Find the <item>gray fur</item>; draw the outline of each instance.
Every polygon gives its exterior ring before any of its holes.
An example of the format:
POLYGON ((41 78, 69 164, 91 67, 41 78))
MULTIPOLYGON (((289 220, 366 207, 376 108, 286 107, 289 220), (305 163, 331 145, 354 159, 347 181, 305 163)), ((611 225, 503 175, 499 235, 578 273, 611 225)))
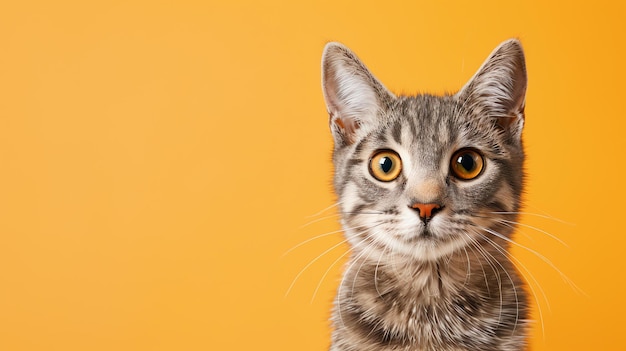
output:
POLYGON ((523 149, 521 137, 524 120, 526 75, 523 51, 518 41, 510 39, 497 47, 476 74, 457 94, 442 96, 395 96, 378 81, 350 50, 340 44, 330 42, 325 48, 322 64, 323 91, 330 117, 330 125, 334 140, 335 189, 339 198, 342 226, 353 251, 337 294, 333 316, 332 351, 425 350, 525 350, 528 328, 529 308, 526 287, 507 254, 514 223, 519 209, 523 183, 523 149), (482 154, 485 161, 484 171, 474 180, 461 180, 451 175, 450 164, 453 153, 464 148, 470 148, 482 154), (391 182, 377 181, 368 170, 370 160, 375 150, 392 149, 402 158, 402 173, 391 182), (437 203, 442 209, 426 223, 410 205, 416 203, 437 203))

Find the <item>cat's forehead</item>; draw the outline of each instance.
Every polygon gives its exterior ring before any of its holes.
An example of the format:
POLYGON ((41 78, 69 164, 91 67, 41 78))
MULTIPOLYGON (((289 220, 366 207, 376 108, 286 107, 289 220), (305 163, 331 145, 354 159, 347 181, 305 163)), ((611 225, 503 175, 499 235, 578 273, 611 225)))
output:
POLYGON ((394 103, 394 108, 401 112, 406 113, 417 114, 425 116, 428 115, 436 118, 442 114, 440 113, 452 112, 456 107, 456 99, 451 95, 438 96, 427 94, 418 94, 420 95, 406 96, 402 95, 397 97, 394 103))
POLYGON ((493 139, 494 124, 487 119, 473 114, 472 110, 467 108, 453 95, 440 96, 426 95, 416 95, 418 96, 399 97, 389 112, 390 120, 387 128, 394 129, 408 129, 413 142, 417 141, 425 143, 432 142, 442 144, 455 140, 460 141, 475 142, 486 138, 493 139))
POLYGON ((491 154, 493 148, 501 144, 500 135, 494 132, 493 128, 478 117, 468 113, 454 96, 416 95, 418 96, 399 96, 385 113, 384 121, 375 133, 370 134, 357 149, 367 152, 377 149, 389 148, 397 151, 404 150, 426 162, 434 162, 460 148, 468 147, 478 149, 487 154, 491 154))
POLYGON ((458 137, 459 132, 462 128, 462 118, 459 118, 457 104, 455 100, 449 96, 440 97, 428 95, 419 95, 417 96, 402 96, 397 99, 389 114, 390 120, 387 127, 397 143, 408 146, 410 144, 428 144, 435 143, 439 145, 450 143, 458 137))

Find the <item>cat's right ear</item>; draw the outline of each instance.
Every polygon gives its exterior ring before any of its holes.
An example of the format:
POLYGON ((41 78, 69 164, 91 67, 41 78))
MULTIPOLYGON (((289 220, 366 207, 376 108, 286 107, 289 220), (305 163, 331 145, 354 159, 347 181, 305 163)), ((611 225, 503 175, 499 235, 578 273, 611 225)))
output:
POLYGON ((511 39, 502 43, 494 50, 474 76, 457 94, 464 106, 470 106, 476 110, 477 114, 490 117, 515 140, 520 140, 524 122, 525 97, 527 86, 527 76, 523 49, 519 41, 515 39, 511 39))
POLYGON ((353 53, 346 47, 338 43, 327 43, 322 58, 322 85, 324 97, 329 115, 329 121, 336 146, 350 145, 376 127, 378 123, 378 116, 382 106, 389 103, 394 97, 369 71, 353 53))

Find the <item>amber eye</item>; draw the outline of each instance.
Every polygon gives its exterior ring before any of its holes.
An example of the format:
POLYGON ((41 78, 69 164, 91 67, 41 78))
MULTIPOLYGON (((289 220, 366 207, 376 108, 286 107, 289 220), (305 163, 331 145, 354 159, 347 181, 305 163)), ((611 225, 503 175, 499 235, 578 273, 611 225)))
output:
POLYGON ((391 150, 378 150, 370 159, 369 171, 371 175, 379 181, 388 182, 394 180, 400 175, 402 168, 402 162, 398 154, 391 150))
POLYGON ((451 160, 451 172, 458 178, 464 180, 470 180, 479 176, 484 168, 484 159, 478 152, 472 149, 462 149, 456 152, 455 152, 451 160))

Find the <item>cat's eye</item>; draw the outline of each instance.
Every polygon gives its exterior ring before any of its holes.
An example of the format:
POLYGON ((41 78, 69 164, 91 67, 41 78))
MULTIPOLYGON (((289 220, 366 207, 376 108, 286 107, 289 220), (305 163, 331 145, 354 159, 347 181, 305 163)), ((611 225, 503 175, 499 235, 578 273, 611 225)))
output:
POLYGON ((450 165, 453 175, 462 180, 470 180, 479 176, 484 168, 484 160, 481 154, 479 154, 476 150, 470 149, 461 149, 454 153, 451 160, 451 165, 450 165))
POLYGON ((402 162, 398 154, 391 150, 379 150, 373 154, 373 155, 370 159, 369 170, 371 175, 379 181, 388 182, 397 178, 400 174, 402 170, 402 162))

